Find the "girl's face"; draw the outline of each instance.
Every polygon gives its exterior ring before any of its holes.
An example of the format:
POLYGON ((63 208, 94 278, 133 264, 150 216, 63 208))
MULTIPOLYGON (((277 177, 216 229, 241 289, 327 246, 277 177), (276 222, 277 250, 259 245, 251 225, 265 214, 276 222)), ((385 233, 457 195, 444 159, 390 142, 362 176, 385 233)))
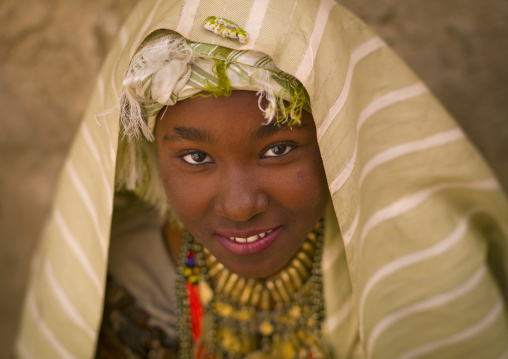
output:
POLYGON ((257 95, 251 91, 234 91, 230 97, 198 97, 182 101, 169 107, 157 123, 155 132, 159 163, 166 192, 173 209, 187 230, 222 263, 230 270, 243 277, 264 278, 274 275, 286 266, 322 215, 329 195, 316 138, 315 125, 310 114, 303 112, 301 125, 291 128, 287 126, 263 125, 265 121, 259 108, 257 95))

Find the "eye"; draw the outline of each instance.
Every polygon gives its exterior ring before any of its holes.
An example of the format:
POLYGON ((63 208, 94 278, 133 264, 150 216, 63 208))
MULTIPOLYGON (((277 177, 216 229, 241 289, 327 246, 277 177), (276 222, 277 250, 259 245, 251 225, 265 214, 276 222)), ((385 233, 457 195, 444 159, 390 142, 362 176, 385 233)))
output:
POLYGON ((198 165, 208 163, 212 163, 214 162, 212 158, 207 154, 203 152, 197 151, 193 151, 195 152, 190 152, 182 156, 181 155, 182 160, 189 164, 194 165, 198 165))
POLYGON ((264 153, 262 157, 264 158, 267 157, 280 157, 285 155, 289 153, 295 149, 295 146, 288 145, 284 144, 277 144, 267 149, 264 153))

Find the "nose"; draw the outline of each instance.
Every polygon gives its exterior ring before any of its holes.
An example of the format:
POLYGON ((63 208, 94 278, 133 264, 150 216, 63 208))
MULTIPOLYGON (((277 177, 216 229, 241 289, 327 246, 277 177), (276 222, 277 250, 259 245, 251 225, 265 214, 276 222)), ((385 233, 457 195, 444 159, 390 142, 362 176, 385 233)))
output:
POLYGON ((237 169, 233 171, 229 171, 221 176, 220 190, 216 199, 216 213, 231 220, 244 222, 249 220, 266 210, 269 202, 268 194, 263 189, 262 182, 253 174, 249 171, 237 169))

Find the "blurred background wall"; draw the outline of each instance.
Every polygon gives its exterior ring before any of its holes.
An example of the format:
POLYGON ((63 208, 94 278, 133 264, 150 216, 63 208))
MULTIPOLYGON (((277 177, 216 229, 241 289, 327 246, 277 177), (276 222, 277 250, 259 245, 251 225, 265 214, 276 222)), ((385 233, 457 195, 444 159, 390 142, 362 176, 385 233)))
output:
MULTIPOLYGON (((0 284, 0 358, 8 357, 17 329, 17 323, 29 268, 29 259, 49 208, 58 174, 102 62, 120 26, 138 0, 1 0, 0 8, 0 284)), ((508 189, 508 22, 508 2, 496 0, 339 0, 373 27, 410 65, 423 79, 460 123, 493 167, 504 187, 508 189)))

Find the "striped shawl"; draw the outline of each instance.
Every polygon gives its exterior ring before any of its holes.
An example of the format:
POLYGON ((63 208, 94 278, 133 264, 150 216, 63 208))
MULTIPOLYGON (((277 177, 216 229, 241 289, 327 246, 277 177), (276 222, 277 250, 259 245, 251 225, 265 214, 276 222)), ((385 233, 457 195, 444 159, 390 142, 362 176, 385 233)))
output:
POLYGON ((487 165, 454 121, 423 84, 367 26, 333 0, 142 0, 124 25, 103 67, 60 178, 53 208, 35 255, 16 351, 20 358, 91 358, 94 353, 101 316, 107 267, 108 245, 114 193, 115 165, 120 125, 117 107, 119 89, 130 60, 143 39, 158 28, 174 30, 191 41, 215 44, 239 50, 257 50, 270 56, 278 68, 300 80, 307 90, 316 124, 319 144, 340 231, 326 237, 323 261, 326 314, 324 335, 332 347, 336 358, 508 358, 508 325, 506 312, 508 208, 504 195, 487 165), (210 15, 226 17, 248 31, 249 41, 245 44, 215 35, 203 28, 203 21, 210 15))

